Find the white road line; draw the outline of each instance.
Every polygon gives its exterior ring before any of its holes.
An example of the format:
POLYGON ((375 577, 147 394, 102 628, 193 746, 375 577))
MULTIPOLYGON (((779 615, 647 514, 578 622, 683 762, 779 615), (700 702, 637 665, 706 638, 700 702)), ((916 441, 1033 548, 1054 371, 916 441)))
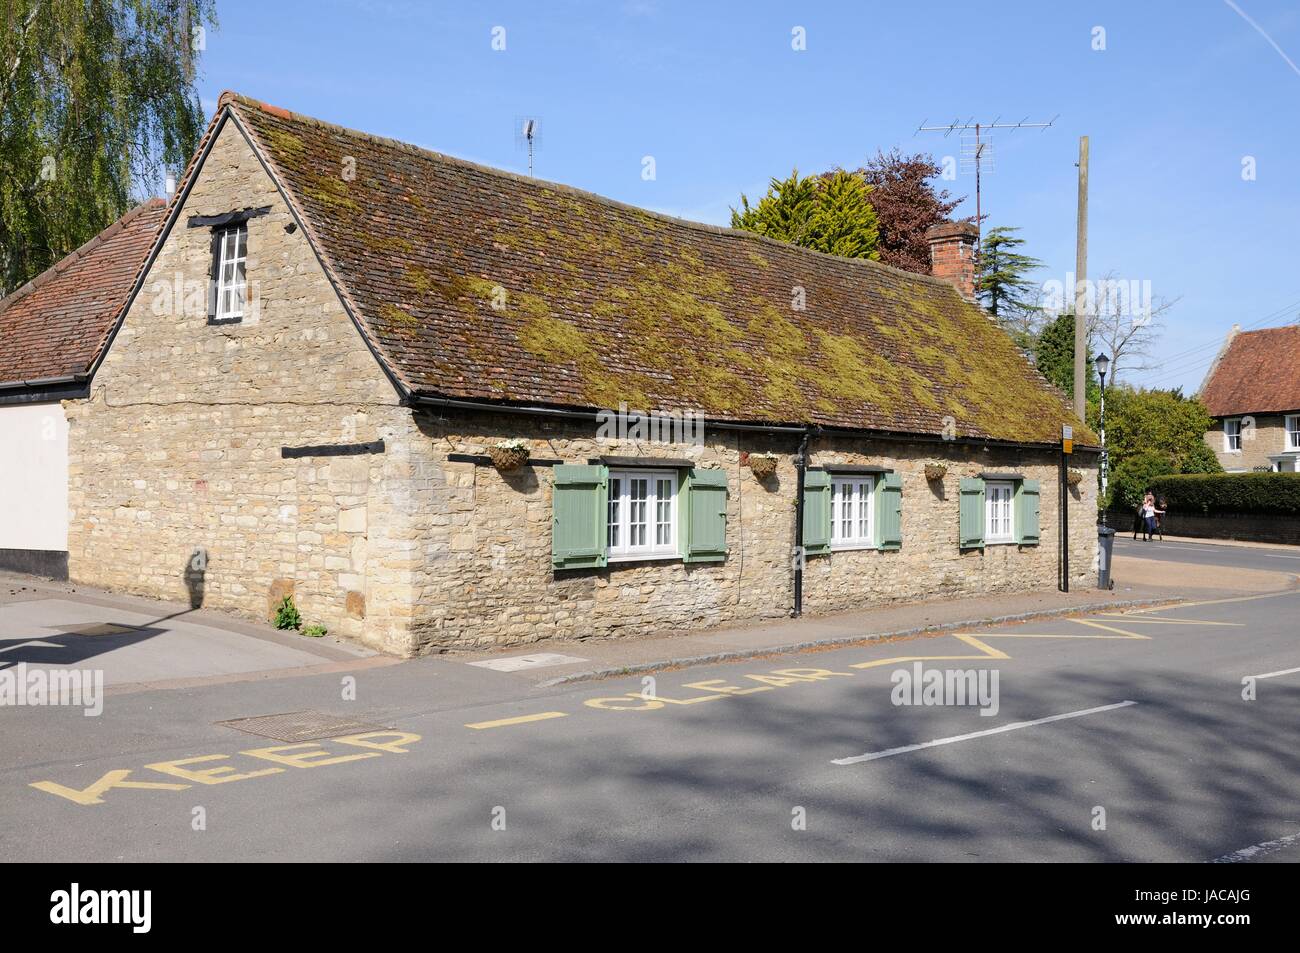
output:
POLYGON ((833 760, 833 764, 845 766, 888 757, 924 749, 993 735, 1005 732, 1098 713, 1115 710, 1135 705, 1136 701, 1124 701, 1119 703, 1050 716, 1030 721, 1012 723, 978 732, 938 739, 922 743, 833 760))
POLYGON ((1293 555, 1271 554, 1263 554, 1271 558, 1298 559, 1300 559, 1300 556, 1293 555))
POLYGON ((1300 667, 1252 676, 1250 676, 1256 679, 1262 679, 1283 676, 1293 674, 1300 673, 1300 667))
POLYGON ((1238 863, 1248 861, 1295 844, 1300 844, 1300 832, 1274 840, 1247 847, 1211 860, 1210 863, 1238 863))

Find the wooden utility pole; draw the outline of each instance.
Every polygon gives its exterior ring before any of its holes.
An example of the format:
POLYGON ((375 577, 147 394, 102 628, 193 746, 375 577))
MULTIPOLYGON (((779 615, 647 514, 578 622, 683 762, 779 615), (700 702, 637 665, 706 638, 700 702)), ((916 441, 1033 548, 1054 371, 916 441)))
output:
POLYGON ((1073 386, 1075 412, 1081 420, 1085 418, 1086 406, 1086 392, 1087 317, 1086 312, 1087 292, 1087 225, 1089 140, 1087 136, 1081 136, 1079 142, 1075 292, 1074 363, 1073 386))

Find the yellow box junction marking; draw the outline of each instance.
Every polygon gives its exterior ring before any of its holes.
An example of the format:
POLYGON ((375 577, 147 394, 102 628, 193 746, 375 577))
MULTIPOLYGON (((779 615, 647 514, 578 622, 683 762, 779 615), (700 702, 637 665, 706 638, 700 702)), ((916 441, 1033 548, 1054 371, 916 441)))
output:
POLYGON ((241 771, 227 764, 198 768, 190 766, 230 760, 232 756, 224 754, 203 755, 144 765, 144 769, 188 782, 128 780, 133 771, 121 769, 110 770, 85 788, 79 789, 48 780, 32 782, 29 786, 83 805, 104 804, 104 794, 115 789, 180 791, 197 785, 215 785, 283 773, 287 768, 310 769, 393 754, 408 753, 410 745, 421 740, 421 736, 408 732, 383 730, 325 739, 330 742, 356 748, 370 749, 361 753, 344 753, 329 751, 320 741, 241 750, 239 755, 283 766, 241 771))

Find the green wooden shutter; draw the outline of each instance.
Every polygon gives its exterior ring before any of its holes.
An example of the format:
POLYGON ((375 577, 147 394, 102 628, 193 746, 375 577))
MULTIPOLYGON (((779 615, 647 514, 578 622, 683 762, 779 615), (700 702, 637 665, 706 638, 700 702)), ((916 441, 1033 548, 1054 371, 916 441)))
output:
POLYGON ((1039 515, 1040 511, 1040 485, 1038 480, 1022 480, 1016 492, 1016 526, 1017 542, 1024 545, 1038 545, 1040 541, 1039 515))
POLYGON ((556 465, 554 469, 552 554, 553 567, 566 569, 607 566, 608 472, 607 467, 590 465, 556 465))
POLYGON ((985 503, 985 484, 982 478, 961 478, 959 485, 959 546, 964 549, 984 547, 985 503))
POLYGON ((900 474, 891 472, 882 474, 877 480, 875 493, 876 513, 876 542, 879 548, 885 550, 901 549, 902 533, 901 535, 902 479, 900 474))
POLYGON ((687 473, 683 488, 679 495, 681 503, 679 515, 681 550, 684 562, 722 562, 727 556, 726 528, 728 489, 727 472, 714 469, 694 469, 687 473))
POLYGON ((809 470, 805 473, 804 489, 803 540, 804 552, 806 556, 818 555, 830 552, 831 534, 831 478, 829 472, 809 470))

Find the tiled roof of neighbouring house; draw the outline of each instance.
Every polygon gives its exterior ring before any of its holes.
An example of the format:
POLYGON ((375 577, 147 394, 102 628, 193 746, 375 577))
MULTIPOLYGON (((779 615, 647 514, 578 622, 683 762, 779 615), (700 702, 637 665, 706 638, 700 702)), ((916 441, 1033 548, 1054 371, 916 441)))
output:
POLYGON ((84 374, 95 361, 118 314, 124 305, 165 217, 165 203, 158 198, 138 206, 48 270, 0 301, 0 385, 84 374))
POLYGON ((1200 396, 1212 416, 1300 410, 1300 324, 1285 327, 1242 332, 1235 335, 1204 383, 1200 396))
MULTIPOLYGON (((321 122, 227 92, 222 98, 253 136, 290 195, 349 305, 393 373, 416 394, 556 406, 701 412, 710 419, 943 434, 951 417, 958 435, 1026 442, 1055 442, 1064 423, 1080 424, 1000 329, 945 282, 873 263, 824 255, 752 235, 654 214, 573 189, 485 167, 321 122)), ((1080 442, 1096 443, 1083 429, 1080 442)))

